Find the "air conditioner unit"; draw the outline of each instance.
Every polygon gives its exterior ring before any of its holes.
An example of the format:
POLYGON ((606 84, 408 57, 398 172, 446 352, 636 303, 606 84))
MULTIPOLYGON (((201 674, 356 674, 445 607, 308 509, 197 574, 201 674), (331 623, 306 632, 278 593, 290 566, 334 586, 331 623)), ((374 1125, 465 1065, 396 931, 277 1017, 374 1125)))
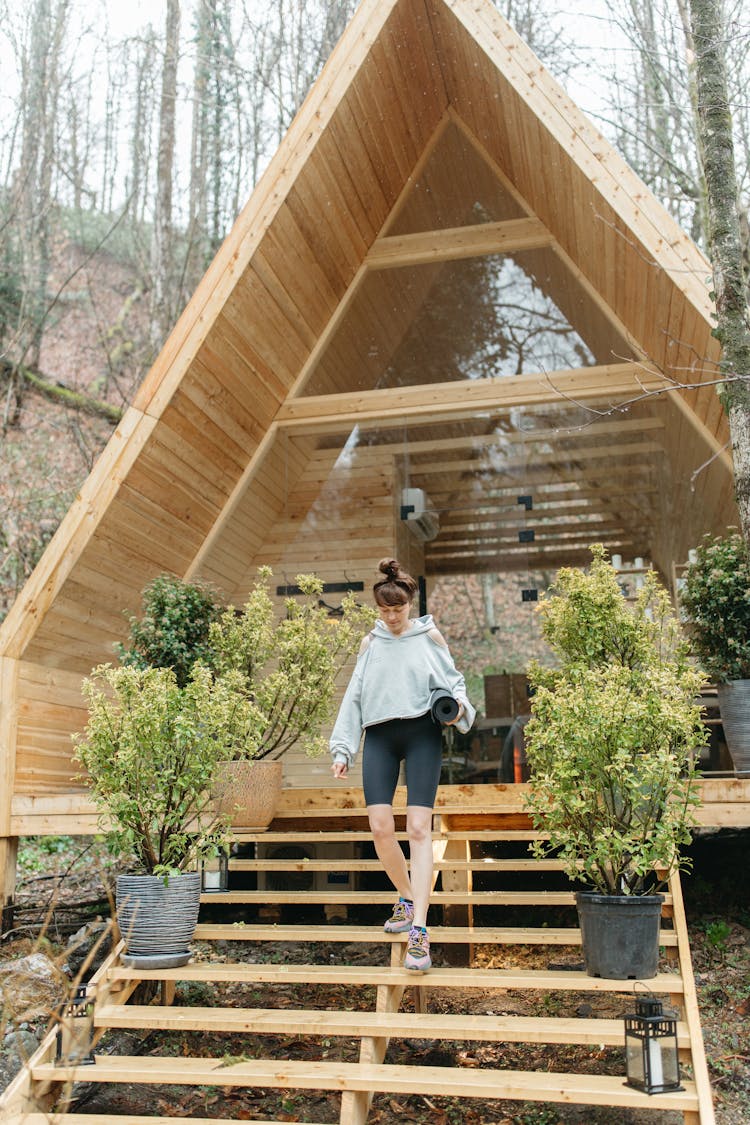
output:
POLYGON ((401 519, 406 522, 408 528, 419 541, 431 541, 439 534, 439 518, 428 499, 424 490, 416 488, 403 488, 401 495, 401 519))
POLYGON ((258 890, 283 892, 290 891, 296 892, 336 890, 356 890, 357 874, 343 866, 345 862, 356 858, 355 843, 270 843, 259 841, 256 845, 256 856, 258 860, 277 861, 282 865, 299 860, 301 870, 262 870, 257 873, 258 890), (305 870, 305 864, 313 860, 331 861, 326 870, 305 870), (342 861, 342 866, 337 868, 336 861, 342 861))

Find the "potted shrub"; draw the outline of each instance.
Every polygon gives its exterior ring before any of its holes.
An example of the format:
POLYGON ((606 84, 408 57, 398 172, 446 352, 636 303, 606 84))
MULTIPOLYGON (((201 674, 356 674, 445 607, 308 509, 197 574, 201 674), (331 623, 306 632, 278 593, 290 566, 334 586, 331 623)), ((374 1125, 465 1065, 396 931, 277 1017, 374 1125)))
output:
POLYGON ((320 731, 331 714, 337 676, 348 659, 357 651, 363 635, 373 624, 375 611, 357 604, 354 594, 347 594, 334 617, 322 600, 323 582, 315 575, 297 575, 295 581, 300 594, 285 598, 283 618, 279 619, 270 586, 272 570, 262 566, 246 603, 239 611, 230 606, 209 626, 210 663, 217 675, 235 674, 247 699, 252 701, 264 719, 255 727, 253 744, 230 765, 222 767, 223 808, 232 815, 234 824, 260 831, 269 825, 282 780, 281 755, 303 740, 309 755, 328 749, 320 731))
POLYGON ((528 807, 536 828, 550 835, 533 846, 537 856, 553 853, 563 860, 567 874, 591 889, 576 895, 586 964, 589 974, 617 978, 654 976, 657 970, 661 889, 672 871, 688 866, 680 850, 689 840, 697 802, 693 751, 706 741, 695 699, 702 677, 693 667, 667 595, 651 572, 632 607, 626 603, 602 546, 596 545, 589 572, 564 567, 557 573, 555 585, 540 603, 543 633, 560 665, 550 669, 533 662, 529 674, 533 688, 532 717, 524 732, 531 771, 528 807))
POLYGON ((706 675, 716 686, 724 734, 736 771, 750 771, 750 559, 746 542, 738 530, 729 528, 726 537, 705 536, 697 551, 697 559, 688 567, 680 597, 680 603, 685 615, 694 651, 706 675))
POLYGON ((189 583, 163 572, 146 585, 142 594, 142 613, 140 617, 129 615, 129 640, 127 645, 120 644, 116 646, 120 662, 124 665, 144 669, 149 667, 170 668, 174 671, 178 686, 183 687, 188 681, 193 666, 198 659, 208 663, 210 649, 209 640, 209 627, 217 618, 221 609, 213 589, 198 582, 189 583))
POLYGON ((227 845, 227 819, 215 806, 212 789, 219 764, 257 744, 256 731, 264 717, 240 689, 239 677, 231 673, 217 677, 202 663, 196 662, 182 688, 172 668, 98 667, 82 686, 90 708, 86 730, 75 738, 77 759, 86 772, 82 776, 102 814, 109 846, 114 853, 134 856, 141 874, 117 876, 117 918, 126 946, 126 963, 155 968, 186 963, 190 955, 189 944, 197 921, 201 878, 194 870, 201 860, 227 845))

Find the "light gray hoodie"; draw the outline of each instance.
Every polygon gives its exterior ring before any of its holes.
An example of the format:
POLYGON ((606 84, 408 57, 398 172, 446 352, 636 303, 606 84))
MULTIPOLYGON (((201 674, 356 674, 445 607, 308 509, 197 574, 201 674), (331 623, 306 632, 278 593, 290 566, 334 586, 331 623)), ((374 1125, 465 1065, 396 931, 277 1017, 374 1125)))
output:
POLYGON ((366 638, 369 643, 361 649, 330 738, 330 749, 333 760, 343 762, 350 767, 358 751, 363 730, 369 726, 397 718, 412 718, 425 714, 430 708, 430 695, 436 689, 446 689, 464 705, 464 712, 456 725, 464 733, 471 727, 476 713, 467 696, 464 678, 456 669, 447 646, 436 639, 439 635, 431 614, 412 620, 410 629, 400 635, 394 635, 380 619, 366 638))

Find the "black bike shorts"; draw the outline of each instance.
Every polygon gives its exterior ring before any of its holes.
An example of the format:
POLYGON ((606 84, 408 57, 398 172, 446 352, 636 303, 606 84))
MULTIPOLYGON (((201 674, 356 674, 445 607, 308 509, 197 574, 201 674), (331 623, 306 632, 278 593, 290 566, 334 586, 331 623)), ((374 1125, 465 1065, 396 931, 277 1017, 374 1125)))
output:
POLYGON ((407 805, 433 808, 441 771, 442 743, 441 729, 429 713, 415 718, 389 720, 366 728, 363 752, 363 785, 366 805, 392 804, 397 785, 401 761, 405 761, 407 792, 407 805))

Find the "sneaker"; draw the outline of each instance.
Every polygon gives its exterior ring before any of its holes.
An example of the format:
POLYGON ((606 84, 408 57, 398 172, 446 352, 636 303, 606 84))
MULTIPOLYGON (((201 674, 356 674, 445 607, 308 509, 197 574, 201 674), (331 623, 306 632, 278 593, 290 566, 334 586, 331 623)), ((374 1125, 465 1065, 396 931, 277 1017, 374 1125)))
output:
POLYGON ((425 971, 431 968, 430 946, 429 937, 426 930, 419 927, 412 927, 409 934, 404 965, 406 969, 421 971, 425 971))
POLYGON ((414 915, 414 905, 412 901, 400 898, 395 905, 391 916, 384 925, 384 931, 392 933, 397 933, 409 931, 412 926, 414 915))

